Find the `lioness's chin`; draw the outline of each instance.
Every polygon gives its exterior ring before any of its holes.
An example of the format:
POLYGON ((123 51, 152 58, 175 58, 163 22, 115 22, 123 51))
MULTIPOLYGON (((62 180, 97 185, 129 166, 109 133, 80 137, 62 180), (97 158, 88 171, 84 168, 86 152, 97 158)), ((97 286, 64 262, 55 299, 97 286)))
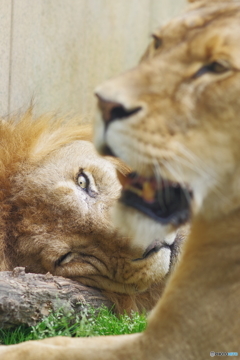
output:
POLYGON ((170 224, 163 225, 159 223, 148 217, 142 213, 130 207, 126 206, 120 202, 119 202, 114 206, 112 214, 113 220, 115 224, 119 229, 123 235, 132 237, 132 245, 145 249, 152 243, 154 239, 158 239, 170 245, 174 242, 176 232, 173 226, 170 224))

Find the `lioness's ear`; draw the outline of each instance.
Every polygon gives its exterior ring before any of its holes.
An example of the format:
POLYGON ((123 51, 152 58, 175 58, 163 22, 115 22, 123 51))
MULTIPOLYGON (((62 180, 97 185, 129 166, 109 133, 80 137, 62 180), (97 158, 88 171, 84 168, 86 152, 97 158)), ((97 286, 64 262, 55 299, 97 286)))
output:
POLYGON ((235 0, 188 0, 189 3, 193 3, 197 2, 201 3, 200 2, 204 3, 205 2, 206 4, 219 2, 231 2, 235 0))

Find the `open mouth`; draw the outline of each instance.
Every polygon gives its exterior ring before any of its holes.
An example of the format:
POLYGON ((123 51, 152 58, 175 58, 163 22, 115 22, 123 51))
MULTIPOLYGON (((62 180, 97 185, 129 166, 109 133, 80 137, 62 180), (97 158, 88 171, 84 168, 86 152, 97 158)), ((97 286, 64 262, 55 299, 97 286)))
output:
POLYGON ((162 224, 171 224, 175 226, 181 225, 188 221, 191 213, 190 204, 193 197, 192 192, 187 185, 185 185, 163 179, 159 180, 152 178, 147 178, 139 175, 135 172, 133 172, 124 177, 120 174, 119 179, 123 187, 120 199, 120 202, 126 205, 134 208, 156 221, 162 224))

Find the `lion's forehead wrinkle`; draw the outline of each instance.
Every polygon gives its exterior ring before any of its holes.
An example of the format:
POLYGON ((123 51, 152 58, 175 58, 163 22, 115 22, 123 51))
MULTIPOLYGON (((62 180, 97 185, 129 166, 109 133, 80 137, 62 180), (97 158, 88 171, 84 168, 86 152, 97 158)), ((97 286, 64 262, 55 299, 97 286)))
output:
MULTIPOLYGON (((238 47, 235 47, 234 51, 231 51, 232 46, 237 43, 239 43, 239 34, 238 36, 239 27, 237 25, 235 30, 236 36, 231 35, 235 32, 231 29, 227 29, 224 33, 214 28, 210 33, 208 31, 204 32, 197 33, 195 37, 189 43, 187 54, 190 60, 201 61, 212 61, 216 60, 223 59, 234 61, 238 63, 239 51, 238 47)), ((231 27, 232 23, 228 26, 231 27)), ((223 27, 226 29, 226 26, 223 27)))
POLYGON ((63 188, 69 189, 75 192, 76 190, 76 186, 74 182, 69 180, 60 180, 56 183, 55 187, 56 189, 61 188, 65 189, 63 188))
MULTIPOLYGON (((162 40, 163 44, 163 48, 162 53, 160 50, 160 57, 166 51, 186 42, 189 49, 189 53, 193 52, 199 55, 198 52, 201 51, 201 57, 206 56, 207 50, 204 50, 204 46, 200 46, 199 42, 204 43, 206 36, 213 37, 214 33, 218 35, 218 42, 227 37, 228 33, 233 34, 233 26, 237 32, 240 13, 238 7, 233 6, 233 10, 226 5, 219 4, 220 6, 215 6, 194 11, 190 11, 172 20, 155 32, 162 40), (234 19, 229 20, 226 13, 226 9, 231 14, 234 10, 234 19), (212 21, 217 22, 217 29, 212 28, 210 33, 208 27, 212 25, 212 21), (220 27, 223 31, 218 31, 220 27)), ((208 50, 212 47, 208 46, 208 50)))
MULTIPOLYGON (((77 176, 80 170, 84 171, 89 178, 92 190, 103 193, 109 192, 109 194, 119 191, 120 187, 119 183, 117 179, 115 167, 108 161, 99 157, 98 155, 92 157, 88 157, 87 153, 79 155, 74 152, 65 154, 64 152, 52 157, 41 167, 31 172, 28 176, 29 183, 32 182, 33 186, 40 186, 40 184, 45 187, 51 187, 62 191, 66 188, 66 192, 73 191, 75 195, 80 194, 77 187, 77 176)), ((72 145, 69 150, 77 149, 72 145)))

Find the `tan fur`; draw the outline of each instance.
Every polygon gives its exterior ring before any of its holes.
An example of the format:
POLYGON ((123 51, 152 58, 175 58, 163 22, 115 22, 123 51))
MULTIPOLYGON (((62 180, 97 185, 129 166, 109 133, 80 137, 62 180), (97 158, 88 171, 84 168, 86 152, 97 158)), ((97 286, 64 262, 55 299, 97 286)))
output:
POLYGON ((17 266, 25 266, 27 272, 44 273, 49 272, 55 275, 68 277, 90 286, 100 288, 115 305, 115 312, 138 310, 150 310, 157 301, 162 291, 169 268, 170 257, 167 250, 163 249, 147 258, 134 261, 134 259, 141 258, 146 249, 139 247, 133 249, 130 238, 120 236, 118 231, 111 225, 109 213, 119 194, 120 186, 115 173, 115 168, 124 173, 130 171, 123 163, 115 159, 103 159, 96 152, 91 143, 91 126, 79 123, 78 119, 68 121, 45 115, 34 120, 30 110, 20 118, 13 118, 0 122, 0 225, 0 270, 11 270, 17 266), (77 176, 81 168, 89 176, 93 197, 89 196, 77 183, 77 176), (63 261, 58 260, 67 253, 63 261))
MULTIPOLYGON (((97 94, 108 101, 120 104, 129 110, 141 106, 142 110, 130 117, 110 122, 104 137, 102 119, 98 120, 95 140, 99 150, 106 144, 133 168, 145 176, 154 174, 154 166, 158 164, 161 174, 166 178, 185 183, 192 187, 194 198, 192 206, 193 218, 192 230, 186 243, 181 261, 172 275, 161 299, 150 316, 147 330, 143 334, 92 339, 54 339, 3 348, 4 360, 45 358, 63 360, 67 359, 116 360, 124 359, 153 360, 207 360, 211 351, 223 352, 234 351, 240 353, 240 282, 239 278, 240 270, 240 141, 240 1, 194 1, 185 15, 172 20, 154 35, 162 37, 162 46, 157 49, 151 44, 140 65, 123 75, 107 82, 97 89, 97 94), (222 73, 212 73, 208 71, 197 77, 199 70, 215 61, 221 61, 227 69, 222 73)), ((150 225, 153 232, 163 231, 160 226, 142 216, 141 229, 150 225)), ((125 208, 121 219, 134 218, 134 212, 125 208)), ((131 231, 137 231, 135 222, 131 231)), ((127 225, 131 230, 131 219, 127 225)))

